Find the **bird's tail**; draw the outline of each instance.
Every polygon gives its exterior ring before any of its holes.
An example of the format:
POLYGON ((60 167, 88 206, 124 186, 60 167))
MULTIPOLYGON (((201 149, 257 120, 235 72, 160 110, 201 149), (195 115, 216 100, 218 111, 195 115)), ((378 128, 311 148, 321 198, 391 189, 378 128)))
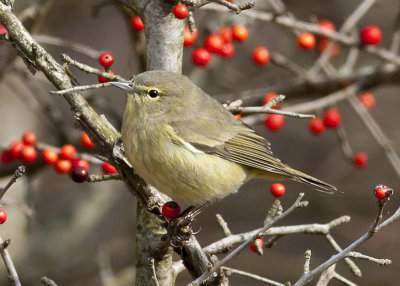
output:
POLYGON ((331 194, 336 191, 337 191, 337 188, 325 182, 306 174, 297 170, 291 168, 287 166, 286 170, 285 171, 290 174, 289 178, 295 181, 313 186, 315 190, 327 193, 331 193, 331 194))

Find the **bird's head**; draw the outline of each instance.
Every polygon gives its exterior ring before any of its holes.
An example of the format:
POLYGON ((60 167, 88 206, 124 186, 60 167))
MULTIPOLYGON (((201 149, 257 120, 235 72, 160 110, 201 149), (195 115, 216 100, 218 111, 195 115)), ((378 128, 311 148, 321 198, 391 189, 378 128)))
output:
POLYGON ((204 93, 194 83, 185 76, 172 72, 159 70, 143 72, 138 75, 130 82, 113 82, 112 84, 123 89, 128 90, 128 107, 131 103, 133 109, 134 107, 139 114, 145 114, 149 117, 154 117, 171 114, 178 115, 184 113, 191 112, 199 100, 199 94, 204 93))

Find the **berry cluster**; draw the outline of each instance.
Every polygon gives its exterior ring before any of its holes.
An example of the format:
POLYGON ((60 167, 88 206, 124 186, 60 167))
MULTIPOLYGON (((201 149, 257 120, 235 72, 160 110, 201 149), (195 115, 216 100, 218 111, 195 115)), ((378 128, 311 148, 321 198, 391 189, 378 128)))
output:
MULTIPOLYGON (((114 61, 114 58, 112 54, 107 52, 104 53, 102 53, 99 58, 99 63, 104 67, 102 70, 103 72, 107 72, 113 74, 115 73, 109 68, 113 65, 114 61)), ((108 81, 109 80, 99 75, 98 78, 98 82, 100 83, 104 83, 108 81)))
MULTIPOLYGON (((41 159, 44 164, 53 166, 56 172, 61 174, 70 173, 72 180, 76 182, 83 182, 88 178, 90 165, 88 161, 78 157, 77 149, 71 144, 63 145, 58 152, 55 148, 45 148, 41 153, 41 159)), ((35 145, 37 141, 37 137, 35 133, 31 131, 28 131, 23 134, 22 138, 11 143, 9 148, 1 153, 1 161, 4 163, 9 163, 15 160, 21 160, 26 163, 31 163, 37 160, 37 149, 35 145)), ((114 174, 118 173, 115 167, 104 161, 101 168, 104 174, 114 174)), ((84 132, 81 137, 81 143, 84 148, 94 148, 94 145, 87 134, 84 132)))
MULTIPOLYGON (((313 135, 320 135, 324 132, 326 128, 334 129, 340 126, 342 120, 342 116, 339 110, 335 108, 330 108, 324 112, 324 116, 322 118, 320 117, 313 118, 309 123, 309 129, 313 135)), ((284 116, 277 114, 269 114, 265 116, 264 124, 266 128, 272 131, 278 131, 283 127, 285 119, 284 116)), ((367 109, 371 109, 375 106, 376 102, 375 98, 373 94, 369 92, 365 92, 359 96, 359 100, 367 109)), ((357 167, 364 167, 368 162, 368 155, 364 152, 359 152, 354 155, 353 162, 357 167)), ((277 96, 277 93, 272 92, 265 95, 261 104, 265 105, 277 96)), ((277 104, 271 108, 275 109, 279 109, 279 105, 277 104)))
MULTIPOLYGON (((239 42, 243 42, 247 40, 248 36, 248 31, 246 27, 242 25, 236 25, 232 27, 227 26, 220 29, 217 33, 208 35, 205 39, 203 47, 196 48, 193 52, 192 57, 193 63, 196 65, 206 67, 210 62, 213 54, 217 54, 226 59, 233 57, 235 50, 233 44, 234 41, 239 42)), ((184 46, 186 47, 190 46, 194 44, 198 36, 198 32, 197 30, 192 34, 187 26, 186 28, 184 36, 184 46)))
MULTIPOLYGON (((379 27, 372 25, 364 27, 361 31, 360 36, 360 40, 362 44, 367 45, 376 45, 380 43, 382 39, 382 33, 379 27)), ((317 42, 315 36, 308 32, 298 34, 297 39, 297 43, 300 48, 307 50, 313 50, 317 42)), ((319 39, 319 46, 318 50, 322 53, 329 47, 331 56, 336 56, 340 51, 340 46, 332 41, 329 41, 327 37, 321 36, 319 39)), ((328 32, 335 32, 336 30, 335 25, 331 21, 327 20, 323 20, 318 23, 320 28, 328 32)))
POLYGON ((27 163, 31 163, 35 161, 37 156, 37 151, 34 145, 36 144, 37 138, 35 133, 31 131, 27 131, 22 136, 21 140, 17 140, 12 142, 7 150, 3 151, 1 155, 1 161, 4 163, 9 163, 15 160, 21 160, 27 163))

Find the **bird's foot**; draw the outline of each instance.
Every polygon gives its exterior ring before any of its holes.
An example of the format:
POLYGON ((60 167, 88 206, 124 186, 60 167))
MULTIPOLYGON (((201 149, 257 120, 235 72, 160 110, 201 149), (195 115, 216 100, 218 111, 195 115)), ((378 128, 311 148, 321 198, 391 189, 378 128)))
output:
POLYGON ((169 221, 167 225, 167 232, 169 237, 170 243, 173 247, 181 247, 183 242, 188 241, 192 234, 196 234, 200 231, 193 232, 192 228, 192 224, 195 220, 195 217, 200 214, 202 210, 203 210, 211 204, 211 202, 207 202, 199 207, 191 206, 181 213, 181 215, 175 219, 169 221))

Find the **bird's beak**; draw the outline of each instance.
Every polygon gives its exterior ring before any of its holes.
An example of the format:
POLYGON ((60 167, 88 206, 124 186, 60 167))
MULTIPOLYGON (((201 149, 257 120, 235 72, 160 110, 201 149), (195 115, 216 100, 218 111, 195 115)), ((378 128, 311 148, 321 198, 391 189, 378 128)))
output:
POLYGON ((127 81, 129 82, 108 82, 111 84, 122 89, 130 91, 134 91, 135 90, 135 86, 134 86, 133 82, 127 81))

